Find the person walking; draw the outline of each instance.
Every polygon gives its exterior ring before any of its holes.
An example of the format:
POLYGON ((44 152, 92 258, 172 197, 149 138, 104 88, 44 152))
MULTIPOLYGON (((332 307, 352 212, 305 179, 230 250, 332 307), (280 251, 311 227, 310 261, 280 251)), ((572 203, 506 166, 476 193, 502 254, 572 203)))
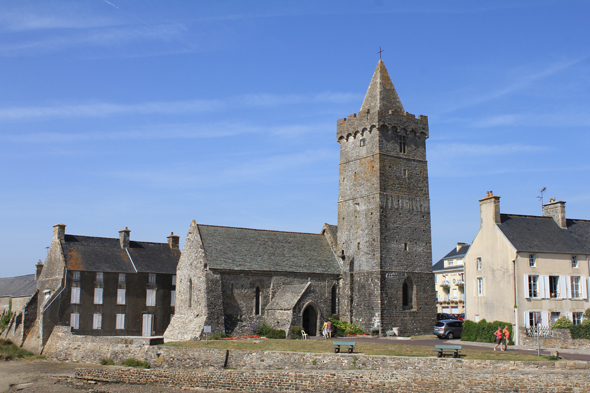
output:
POLYGON ((504 344, 504 351, 507 351, 507 347, 510 337, 510 332, 507 326, 508 325, 505 325, 503 330, 504 344))
POLYGON ((327 322, 327 330, 328 338, 332 338, 332 323, 329 319, 327 322))
POLYGON ((502 341, 503 333, 500 326, 498 326, 498 330, 495 333, 496 340, 496 344, 494 348, 494 351, 496 351, 496 347, 497 348, 499 344, 502 352, 503 350, 502 345, 502 341))
POLYGON ((325 339, 329 338, 327 336, 328 333, 327 332, 327 321, 325 321, 322 328, 322 332, 324 339, 325 339))

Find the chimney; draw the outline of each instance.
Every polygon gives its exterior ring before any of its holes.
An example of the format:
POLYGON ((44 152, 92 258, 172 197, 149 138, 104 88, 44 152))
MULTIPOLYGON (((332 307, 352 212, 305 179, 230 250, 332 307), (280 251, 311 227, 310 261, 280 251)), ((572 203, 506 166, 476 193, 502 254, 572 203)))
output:
POLYGON ((561 228, 567 229, 566 217, 565 210, 565 203, 567 202, 561 201, 555 201, 555 198, 550 198, 550 202, 543 206, 544 210, 544 216, 552 217, 561 228))
POLYGON ((457 243, 456 250, 458 253, 461 248, 462 247, 467 245, 466 243, 458 242, 457 243))
POLYGON ((500 211, 500 197, 495 195, 494 196, 492 191, 488 191, 485 198, 479 200, 480 204, 480 211, 481 223, 482 227, 485 223, 497 224, 501 224, 500 211))
POLYGON ((120 237, 119 235, 121 248, 125 249, 129 248, 130 238, 130 232, 131 232, 126 226, 125 229, 119 231, 120 237))
POLYGON ((35 277, 36 282, 39 278, 41 274, 44 267, 44 264, 43 264, 40 259, 36 265, 35 276, 35 277))
POLYGON ((60 241, 60 242, 64 241, 65 237, 65 229, 66 225, 64 224, 57 224, 53 226, 53 241, 60 241))
POLYGON ((167 237, 168 241, 168 243, 171 249, 179 249, 179 236, 173 234, 173 232, 171 232, 171 235, 167 237))

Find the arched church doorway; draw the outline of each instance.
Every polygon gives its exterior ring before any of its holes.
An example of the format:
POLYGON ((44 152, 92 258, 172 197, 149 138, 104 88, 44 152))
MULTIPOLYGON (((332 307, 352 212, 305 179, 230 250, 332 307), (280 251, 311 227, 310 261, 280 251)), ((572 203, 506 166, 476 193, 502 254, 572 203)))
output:
POLYGON ((303 312, 303 317, 302 326, 306 333, 311 336, 317 336, 317 318, 318 318, 316 310, 312 305, 308 305, 303 312))

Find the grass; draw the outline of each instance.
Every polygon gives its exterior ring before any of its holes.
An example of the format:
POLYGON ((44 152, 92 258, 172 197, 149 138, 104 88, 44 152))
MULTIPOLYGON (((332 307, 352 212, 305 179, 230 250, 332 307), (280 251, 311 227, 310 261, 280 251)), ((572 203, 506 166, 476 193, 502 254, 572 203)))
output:
POLYGON ((0 360, 8 360, 28 358, 35 359, 44 359, 44 356, 38 356, 17 346, 8 340, 0 339, 0 360))
MULTIPOLYGON (((189 341, 168 343, 163 345, 167 346, 221 349, 277 351, 283 351, 313 353, 333 353, 331 340, 275 340, 269 339, 263 340, 241 339, 239 340, 219 340, 206 342, 202 341, 189 341)), ((354 352, 369 355, 401 356, 420 357, 435 357, 434 346, 407 345, 403 343, 385 341, 377 343, 363 342, 357 342, 354 352)), ((488 360, 527 361, 549 361, 548 356, 539 357, 533 354, 519 353, 508 350, 507 352, 493 351, 492 348, 483 347, 479 349, 465 349, 461 351, 462 358, 488 360)))
POLYGON ((128 367, 143 368, 149 368, 149 363, 144 361, 138 360, 133 358, 129 358, 121 362, 121 365, 128 367))

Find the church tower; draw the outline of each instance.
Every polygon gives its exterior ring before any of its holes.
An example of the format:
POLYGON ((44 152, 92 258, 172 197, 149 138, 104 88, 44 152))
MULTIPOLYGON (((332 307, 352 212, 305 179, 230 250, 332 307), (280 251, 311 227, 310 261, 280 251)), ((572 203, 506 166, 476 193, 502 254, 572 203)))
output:
POLYGON ((342 262, 343 277, 341 283, 339 308, 340 318, 358 325, 368 332, 372 328, 379 328, 382 334, 394 327, 399 327, 401 335, 431 334, 436 318, 434 277, 432 270, 431 237, 429 192, 425 142, 429 134, 427 117, 411 115, 405 111, 383 62, 379 60, 358 115, 354 114, 337 121, 337 139, 340 144, 339 196, 338 205, 338 255, 342 262))

